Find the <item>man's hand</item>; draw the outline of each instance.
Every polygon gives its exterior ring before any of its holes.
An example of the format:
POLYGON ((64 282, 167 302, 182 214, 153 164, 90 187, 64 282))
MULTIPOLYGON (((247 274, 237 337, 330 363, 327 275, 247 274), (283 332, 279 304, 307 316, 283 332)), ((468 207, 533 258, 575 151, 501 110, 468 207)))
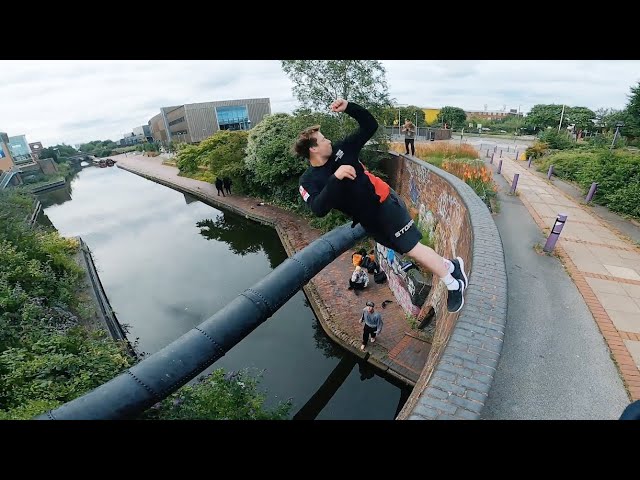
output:
POLYGON ((352 180, 356 179, 356 172, 354 167, 350 165, 341 165, 334 174, 339 181, 345 178, 352 180))
POLYGON ((330 108, 332 112, 344 112, 347 107, 348 103, 349 102, 341 98, 337 98, 330 106, 330 108))

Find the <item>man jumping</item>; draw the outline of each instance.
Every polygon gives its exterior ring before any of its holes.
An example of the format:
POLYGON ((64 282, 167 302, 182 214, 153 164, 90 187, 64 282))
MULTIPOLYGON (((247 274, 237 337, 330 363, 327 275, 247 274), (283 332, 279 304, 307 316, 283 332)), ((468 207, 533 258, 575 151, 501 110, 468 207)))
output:
POLYGON ((353 133, 334 145, 320 131, 320 125, 309 127, 300 133, 294 147, 296 153, 309 161, 310 165, 299 179, 299 193, 315 215, 322 217, 328 214, 331 209, 339 210, 353 219, 353 226, 360 222, 368 234, 377 242, 401 254, 407 254, 421 266, 437 275, 445 284, 448 290, 447 307, 450 312, 458 312, 464 304, 463 294, 468 282, 462 258, 444 259, 429 247, 420 243, 422 235, 414 224, 404 203, 387 183, 367 170, 358 158, 360 151, 377 130, 378 124, 374 117, 363 107, 343 99, 337 99, 329 106, 333 112, 344 112, 356 120, 360 127, 353 133))

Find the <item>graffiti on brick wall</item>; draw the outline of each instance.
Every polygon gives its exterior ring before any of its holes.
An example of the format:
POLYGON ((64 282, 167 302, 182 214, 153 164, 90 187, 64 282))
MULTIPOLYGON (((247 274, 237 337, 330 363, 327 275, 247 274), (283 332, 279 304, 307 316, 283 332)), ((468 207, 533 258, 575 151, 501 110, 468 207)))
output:
POLYGON ((415 182, 413 177, 410 177, 409 184, 409 195, 413 204, 418 206, 419 200, 419 195, 416 183, 415 182))
POLYGON ((406 162, 409 178, 409 195, 413 204, 417 207, 420 203, 419 192, 419 187, 429 182, 430 171, 422 166, 415 164, 412 162, 406 162))
POLYGON ((447 192, 443 192, 438 199, 437 212, 439 216, 442 227, 446 229, 445 241, 448 241, 448 245, 443 245, 442 251, 450 251, 454 257, 456 254, 456 246, 459 240, 459 236, 462 230, 464 211, 463 207, 457 197, 447 192))
POLYGON ((392 250, 387 248, 377 242, 376 247, 377 260, 379 264, 386 274, 389 287, 392 291, 398 303, 406 313, 416 316, 418 315, 426 299, 431 288, 431 283, 430 279, 425 279, 411 262, 404 262, 401 257, 392 250))

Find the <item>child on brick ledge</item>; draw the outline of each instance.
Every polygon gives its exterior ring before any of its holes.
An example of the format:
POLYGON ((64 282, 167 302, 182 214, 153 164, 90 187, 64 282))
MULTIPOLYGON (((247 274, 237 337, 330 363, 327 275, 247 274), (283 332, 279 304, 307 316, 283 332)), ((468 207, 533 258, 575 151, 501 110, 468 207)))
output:
POLYGON ((375 344, 376 336, 382 331, 383 322, 381 314, 374 311, 375 306, 374 302, 368 301, 365 308, 363 310, 359 323, 363 324, 363 340, 360 348, 361 352, 365 349, 368 343, 369 337, 371 337, 371 342, 375 344))

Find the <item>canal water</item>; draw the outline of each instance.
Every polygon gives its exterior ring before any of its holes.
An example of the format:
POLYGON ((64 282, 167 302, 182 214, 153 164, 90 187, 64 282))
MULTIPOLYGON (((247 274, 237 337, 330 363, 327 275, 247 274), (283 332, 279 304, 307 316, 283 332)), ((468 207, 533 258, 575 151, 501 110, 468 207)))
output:
MULTIPOLYGON (((219 210, 192 197, 117 168, 99 168, 91 166, 80 170, 64 188, 39 195, 43 208, 40 221, 54 225, 63 236, 82 236, 92 252, 100 278, 119 321, 127 328, 130 342, 137 341, 137 351, 149 354, 156 352, 208 318, 279 265, 287 256, 275 230, 232 213, 219 210)), ((260 377, 260 388, 267 393, 267 406, 291 398, 294 404, 290 417, 297 419, 394 419, 406 400, 411 389, 391 377, 381 375, 372 367, 341 348, 326 335, 311 309, 303 292, 299 292, 272 317, 251 333, 212 366, 231 371, 246 369, 260 377)))

